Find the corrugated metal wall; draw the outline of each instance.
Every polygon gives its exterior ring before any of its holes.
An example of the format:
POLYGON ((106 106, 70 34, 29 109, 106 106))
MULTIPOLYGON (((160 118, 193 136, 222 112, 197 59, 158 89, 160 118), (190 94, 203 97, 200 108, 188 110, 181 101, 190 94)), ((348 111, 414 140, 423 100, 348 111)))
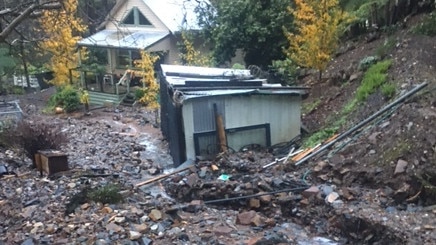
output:
MULTIPOLYGON (((192 158, 196 155, 195 151, 193 134, 197 133, 215 131, 216 129, 216 125, 214 109, 214 104, 216 104, 218 113, 223 116, 223 120, 225 123, 225 97, 207 97, 194 100, 194 103, 186 102, 183 106, 183 119, 184 123, 186 148, 188 158, 192 158)), ((217 140, 216 135, 212 135, 207 137, 202 137, 201 142, 201 149, 208 149, 209 152, 214 152, 217 148, 217 140)))
MULTIPOLYGON (((275 95, 231 95, 215 97, 210 97, 185 101, 182 109, 185 133, 185 141, 187 158, 195 158, 194 138, 193 134, 215 130, 215 119, 213 105, 215 102, 218 108, 218 112, 222 115, 226 129, 236 128, 257 125, 270 124, 271 145, 288 141, 297 136, 300 132, 300 126, 301 122, 300 115, 301 97, 290 95, 275 95)), ((240 146, 246 145, 248 143, 255 143, 264 144, 265 140, 263 136, 266 130, 259 129, 229 135, 228 143, 230 147, 234 146, 238 151, 240 146), (261 142, 250 142, 259 140, 261 142)), ((201 138, 201 144, 217 144, 216 136, 210 136, 201 138)), ((201 148, 205 149, 204 145, 201 148)))
POLYGON ((300 96, 284 95, 253 95, 249 96, 232 96, 227 98, 226 103, 226 128, 232 128, 244 126, 269 123, 271 130, 271 145, 288 141, 298 135, 300 131, 300 126, 301 122, 300 113, 301 100, 300 96))

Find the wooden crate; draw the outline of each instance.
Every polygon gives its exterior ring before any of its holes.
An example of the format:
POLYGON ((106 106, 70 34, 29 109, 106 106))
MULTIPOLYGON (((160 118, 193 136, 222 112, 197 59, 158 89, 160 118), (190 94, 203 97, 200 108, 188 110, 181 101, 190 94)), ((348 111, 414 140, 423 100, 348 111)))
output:
POLYGON ((40 150, 35 156, 35 160, 37 167, 41 174, 41 176, 44 171, 49 176, 55 173, 69 170, 68 163, 68 159, 67 155, 59 151, 53 150, 40 150))

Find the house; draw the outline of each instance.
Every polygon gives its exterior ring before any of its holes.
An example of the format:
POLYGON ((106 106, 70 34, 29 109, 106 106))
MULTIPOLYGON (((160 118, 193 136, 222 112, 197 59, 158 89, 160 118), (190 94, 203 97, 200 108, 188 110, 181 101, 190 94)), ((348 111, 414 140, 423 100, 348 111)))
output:
POLYGON ((213 155, 219 152, 223 145, 237 151, 245 146, 254 144, 266 147, 289 141, 300 134, 301 122, 301 107, 302 99, 308 96, 308 88, 302 87, 288 87, 272 84, 266 84, 264 80, 253 77, 248 70, 242 70, 215 68, 191 67, 162 64, 161 68, 162 72, 160 95, 161 109, 161 129, 164 136, 169 142, 170 153, 176 166, 188 160, 195 160, 197 156, 213 155))
POLYGON ((176 64, 179 60, 178 44, 181 40, 181 29, 199 30, 195 8, 199 4, 195 1, 177 0, 118 0, 103 24, 99 26, 102 30, 78 42, 78 46, 103 50, 107 55, 107 61, 103 69, 97 71, 82 67, 78 68, 82 73, 82 83, 89 93, 92 104, 102 104, 106 99, 118 103, 130 92, 130 86, 138 83, 139 78, 135 78, 134 61, 140 58, 140 49, 159 55, 159 64, 176 64))

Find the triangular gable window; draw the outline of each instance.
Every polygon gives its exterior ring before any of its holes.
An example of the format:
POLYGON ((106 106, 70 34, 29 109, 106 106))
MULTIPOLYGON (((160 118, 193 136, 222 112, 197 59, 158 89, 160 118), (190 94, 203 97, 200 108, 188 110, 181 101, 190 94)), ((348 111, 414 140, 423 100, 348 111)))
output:
POLYGON ((128 25, 135 25, 146 26, 150 26, 152 25, 150 21, 141 13, 137 7, 134 7, 127 15, 122 21, 121 24, 128 25))

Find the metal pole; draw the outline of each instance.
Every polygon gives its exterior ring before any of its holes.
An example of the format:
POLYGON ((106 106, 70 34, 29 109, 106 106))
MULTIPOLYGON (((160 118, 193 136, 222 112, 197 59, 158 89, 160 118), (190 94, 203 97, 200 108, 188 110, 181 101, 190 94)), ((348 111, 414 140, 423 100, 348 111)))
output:
POLYGON ((342 140, 343 139, 347 136, 365 125, 369 122, 373 120, 394 106, 404 101, 409 97, 414 94, 428 85, 425 81, 424 83, 418 85, 414 88, 394 101, 383 108, 358 124, 353 127, 347 131, 338 136, 336 139, 328 143, 317 150, 296 162, 295 165, 298 165, 302 163, 315 156, 321 152, 334 144, 338 141, 342 140))
POLYGON ((293 188, 285 189, 274 191, 256 194, 243 196, 219 199, 204 201, 204 204, 208 204, 222 202, 238 200, 252 198, 268 195, 271 195, 279 193, 290 192, 302 191, 307 189, 310 187, 306 185, 306 186, 297 187, 293 188))

